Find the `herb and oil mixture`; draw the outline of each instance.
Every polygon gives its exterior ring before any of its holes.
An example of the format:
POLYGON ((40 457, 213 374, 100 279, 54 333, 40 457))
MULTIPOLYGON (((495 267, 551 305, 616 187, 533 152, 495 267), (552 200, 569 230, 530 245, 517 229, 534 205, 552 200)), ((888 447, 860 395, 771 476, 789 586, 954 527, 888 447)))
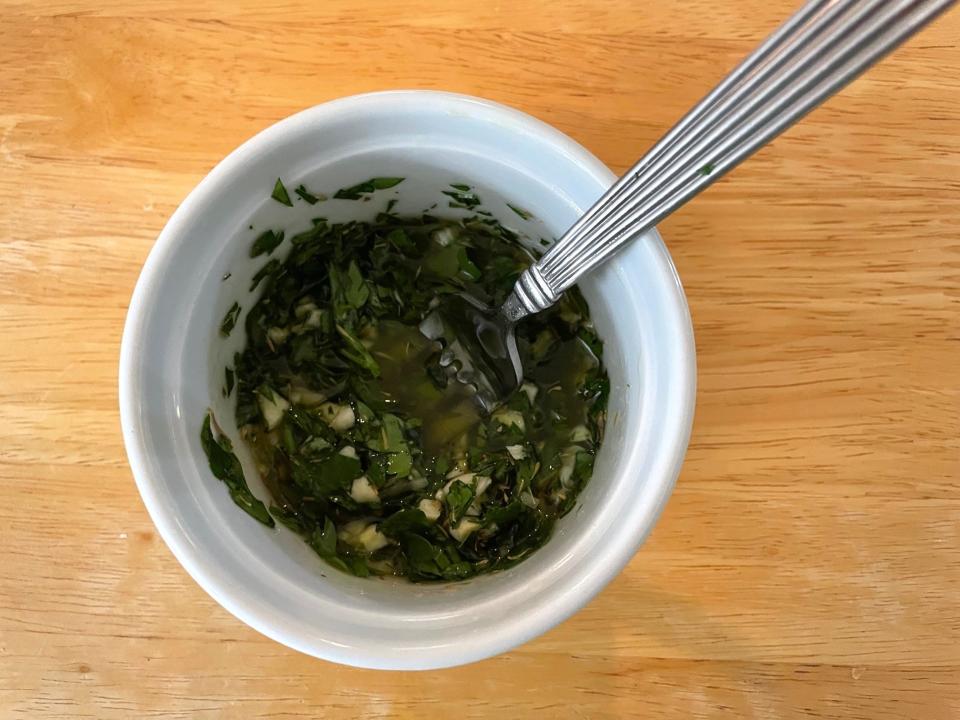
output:
MULTIPOLYGON (((501 304, 532 257, 519 245, 517 236, 479 208, 480 201, 468 186, 452 185, 449 205, 480 213, 457 222, 429 216, 401 218, 391 213, 393 203, 371 223, 314 221, 313 228, 292 238, 287 259, 269 258, 252 283, 263 292, 246 317, 246 346, 226 371, 225 394, 236 392, 236 422, 273 500, 269 511, 248 489, 230 442, 208 415, 200 435, 214 474, 226 483, 237 505, 271 527, 276 519, 297 532, 331 565, 356 575, 401 575, 416 581, 455 580, 514 565, 545 543, 556 520, 569 511, 590 475, 603 433, 609 384, 586 304, 576 288, 566 293, 556 306, 527 319, 517 327, 517 342, 525 374, 523 384, 488 416, 482 413, 467 387, 453 379, 441 360, 442 347, 422 335, 417 327, 428 314, 465 292, 493 307, 501 304)), ((337 193, 338 198, 359 199, 402 182, 402 178, 375 178, 337 193)), ((271 255, 283 240, 283 232, 267 230, 254 241, 250 256, 271 255)), ((221 335, 230 334, 242 310, 234 303, 221 325, 221 335)), ((278 179, 272 198, 291 206, 290 195, 278 179)), ((311 205, 324 199, 299 186, 295 194, 311 205)))

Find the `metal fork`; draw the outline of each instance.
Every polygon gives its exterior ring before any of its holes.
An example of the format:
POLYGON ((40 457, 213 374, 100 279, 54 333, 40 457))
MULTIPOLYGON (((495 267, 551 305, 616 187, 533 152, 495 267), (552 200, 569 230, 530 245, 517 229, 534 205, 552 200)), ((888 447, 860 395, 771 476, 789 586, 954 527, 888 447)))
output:
POLYGON ((617 250, 658 223, 821 104, 954 4, 957 0, 810 0, 748 56, 600 198, 542 257, 522 274, 500 312, 510 323, 549 307, 585 274, 611 257, 617 250))
MULTIPOLYGON (((542 257, 522 274, 500 310, 482 309, 475 300, 464 298, 473 320, 472 359, 456 377, 475 386, 480 404, 488 411, 519 385, 523 376, 513 330, 517 321, 552 305, 563 292, 621 248, 672 213, 829 98, 954 4, 957 0, 809 0, 688 113, 594 204, 542 257)), ((463 332, 450 339, 449 325, 425 323, 422 328, 427 336, 447 341, 447 347, 464 347, 463 332)))

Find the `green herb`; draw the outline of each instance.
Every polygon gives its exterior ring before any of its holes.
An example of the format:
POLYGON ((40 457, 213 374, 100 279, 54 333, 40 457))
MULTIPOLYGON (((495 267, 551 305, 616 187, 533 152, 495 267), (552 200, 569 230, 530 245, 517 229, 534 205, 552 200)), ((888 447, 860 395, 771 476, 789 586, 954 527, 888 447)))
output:
POLYGON ((448 491, 445 500, 451 524, 456 524, 463 516, 473 500, 475 495, 473 486, 466 484, 458 480, 453 482, 448 491))
POLYGON ((250 289, 251 292, 255 290, 263 279, 272 275, 280 268, 280 261, 276 259, 272 259, 261 268, 252 278, 250 289))
POLYGON ((339 547, 335 524, 329 517, 324 517, 322 523, 315 528, 308 538, 309 545, 323 558, 330 564, 343 571, 362 577, 369 575, 369 570, 363 558, 351 556, 339 547))
POLYGON ((331 266, 328 270, 331 284, 331 292, 334 297, 334 302, 343 307, 355 310, 361 308, 370 296, 370 289, 361 275, 356 262, 351 261, 346 271, 341 273, 336 266, 331 266))
POLYGON ((230 396, 233 390, 235 383, 235 374, 233 369, 229 367, 225 367, 225 396, 228 397, 230 396))
POLYGON ((278 232, 271 230, 267 230, 256 239, 251 247, 249 255, 252 259, 263 254, 269 254, 281 244, 284 238, 284 234, 282 231, 278 232))
MULTIPOLYGON (((530 259, 515 234, 486 214, 449 222, 427 214, 415 219, 384 212, 371 223, 333 223, 321 218, 292 238, 286 258, 272 257, 254 276, 253 289, 261 288, 260 297, 245 319, 246 347, 232 361, 236 421, 272 496, 272 516, 301 536, 331 567, 357 576, 395 574, 417 582, 453 581, 513 566, 546 542, 556 519, 570 511, 590 477, 605 425, 610 383, 598 360, 603 349, 590 324, 589 308, 574 288, 554 305, 517 326, 517 344, 526 374, 523 385, 490 416, 480 414, 468 388, 454 378, 440 348, 426 339, 417 328, 427 315, 447 313, 460 293, 469 292, 494 307, 503 302, 530 259)), ((397 179, 373 179, 340 193, 356 200, 397 179)), ((464 207, 480 202, 469 185, 453 184, 450 198, 464 207)))
POLYGON ((703 176, 707 176, 711 174, 715 169, 715 165, 711 163, 707 163, 699 170, 699 174, 703 176))
POLYGON ((524 220, 531 220, 533 217, 533 215, 527 211, 513 205, 507 202, 507 206, 516 214, 524 220))
POLYGON ((278 202, 289 207, 292 207, 292 203, 287 190, 280 178, 278 178, 272 192, 271 197, 278 202))
POLYGON ((402 478, 409 476, 412 466, 412 457, 405 438, 405 424, 395 415, 387 413, 382 416, 379 436, 375 436, 367 443, 370 448, 384 452, 387 458, 386 463, 386 471, 402 478))
POLYGON ((466 248, 460 246, 457 253, 457 259, 458 267, 461 273, 471 280, 479 280, 481 276, 481 272, 474 262, 470 259, 466 248))
POLYGON ((431 524, 421 510, 417 508, 405 508, 394 513, 381 523, 380 530, 385 534, 398 539, 406 533, 430 531, 431 524))
POLYGON ((414 533, 407 533, 402 540, 402 546, 411 570, 415 571, 420 576, 439 579, 443 577, 441 562, 448 563, 441 550, 437 549, 431 542, 422 536, 414 533))
POLYGON ((293 462, 293 479, 303 490, 315 497, 326 497, 338 492, 349 492, 351 481, 360 476, 361 465, 357 459, 334 453, 328 452, 325 458, 308 462, 293 462))
POLYGON ((273 528, 275 523, 263 503, 252 494, 248 487, 244 477, 241 464, 233 452, 232 444, 226 436, 218 432, 218 437, 214 436, 212 428, 212 413, 208 412, 204 420, 200 435, 202 447, 207 456, 210 468, 213 474, 227 485, 231 497, 239 507, 263 524, 273 528))
POLYGON ((311 545, 317 552, 320 556, 329 560, 337 557, 337 537, 335 525, 329 518, 324 518, 322 530, 319 526, 315 531, 311 541, 311 545))
POLYGON ((380 370, 379 365, 360 340, 353 335, 341 325, 337 325, 336 330, 346 343, 346 347, 341 349, 341 354, 356 365, 366 370, 375 377, 380 375, 380 370))
POLYGON ((467 187, 467 190, 460 189, 465 186, 451 185, 456 189, 452 191, 443 190, 441 193, 453 199, 447 204, 452 208, 469 209, 473 209, 481 204, 480 198, 467 187))
POLYGON ((386 177, 377 177, 347 188, 343 188, 337 191, 334 196, 334 198, 355 200, 359 199, 365 194, 373 193, 377 190, 386 189, 396 186, 404 180, 404 178, 386 177))
POLYGON ((235 325, 241 311, 241 307, 238 302, 234 302, 225 315, 220 326, 220 334, 224 337, 228 337, 235 325))
POLYGON ((311 205, 315 204, 326 199, 325 196, 320 195, 316 195, 308 191, 306 187, 302 184, 295 189, 295 193, 302 199, 311 205))

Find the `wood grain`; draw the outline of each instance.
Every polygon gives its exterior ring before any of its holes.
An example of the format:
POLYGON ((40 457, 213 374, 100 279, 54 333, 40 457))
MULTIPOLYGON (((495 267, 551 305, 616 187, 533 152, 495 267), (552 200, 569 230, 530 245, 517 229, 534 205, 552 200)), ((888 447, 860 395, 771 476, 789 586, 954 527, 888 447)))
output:
POLYGON ((960 37, 960 11, 950 15, 661 228, 686 286, 697 335, 700 386, 694 436, 678 487, 650 541, 617 580, 574 619, 515 652, 473 666, 419 675, 351 670, 307 658, 257 635, 222 610, 192 582, 157 537, 135 490, 121 444, 116 396, 118 351, 124 311, 141 265, 165 219, 207 170, 242 140, 293 111, 342 95, 395 87, 441 88, 486 96, 527 110, 574 136, 616 170, 622 170, 793 6, 785 0, 445 2, 439 0, 287 2, 37 2, 0 2, 0 550, 0 716, 7 718, 430 718, 434 717, 951 719, 960 717, 960 37))

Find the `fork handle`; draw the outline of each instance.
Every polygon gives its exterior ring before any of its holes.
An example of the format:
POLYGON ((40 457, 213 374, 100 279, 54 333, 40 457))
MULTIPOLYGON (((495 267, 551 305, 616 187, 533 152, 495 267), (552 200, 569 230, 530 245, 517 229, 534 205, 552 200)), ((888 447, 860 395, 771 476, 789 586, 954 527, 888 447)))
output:
POLYGON ((521 275, 501 312, 513 321, 551 306, 564 291, 630 241, 637 238, 817 107, 954 4, 958 0, 810 0, 761 44, 688 113, 592 206, 542 257, 521 275))

